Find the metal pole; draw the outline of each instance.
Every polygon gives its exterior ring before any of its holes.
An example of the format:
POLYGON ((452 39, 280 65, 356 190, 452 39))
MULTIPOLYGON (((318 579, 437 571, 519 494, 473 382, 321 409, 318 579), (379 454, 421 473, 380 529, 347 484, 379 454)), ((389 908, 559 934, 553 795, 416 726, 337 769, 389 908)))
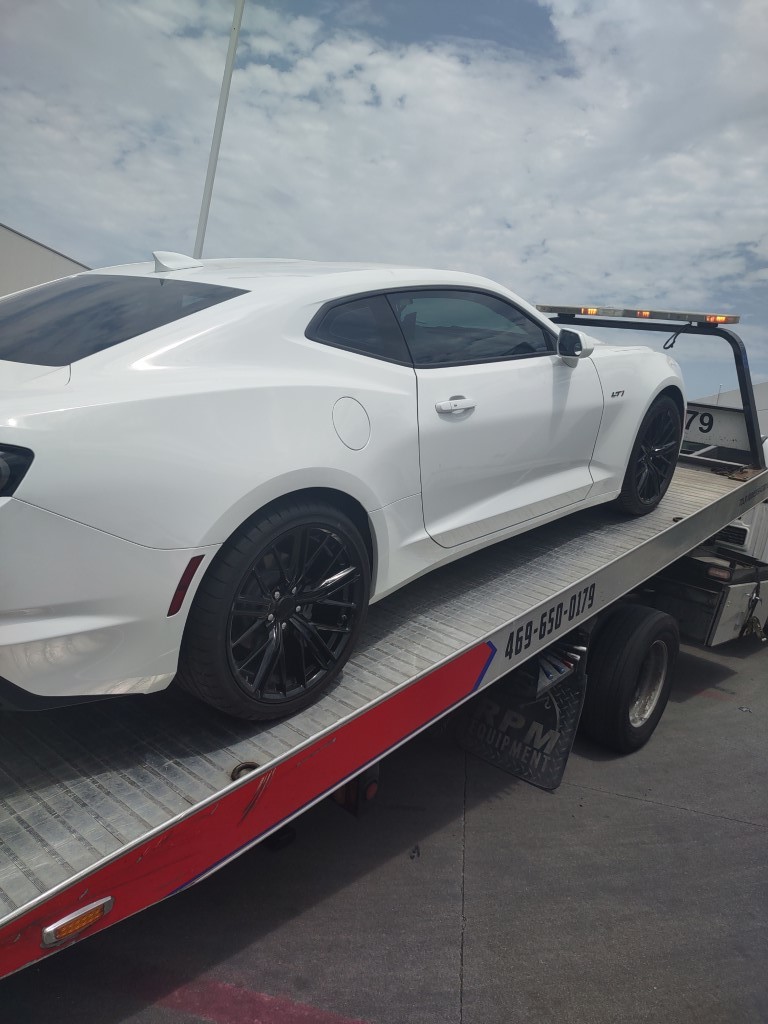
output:
POLYGON ((211 199, 230 87, 245 0, 236 0, 229 45, 220 94, 203 195, 193 256, 198 260, 202 257, 203 247, 211 199))

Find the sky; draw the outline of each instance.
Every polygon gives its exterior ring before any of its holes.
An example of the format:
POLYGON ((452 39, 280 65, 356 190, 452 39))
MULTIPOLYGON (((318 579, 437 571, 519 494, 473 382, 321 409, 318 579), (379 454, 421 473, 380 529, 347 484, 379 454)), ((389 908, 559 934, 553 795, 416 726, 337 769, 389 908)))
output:
MULTIPOLYGON (((605 304, 739 313, 755 379, 768 380, 768 3, 762 0, 321 0, 247 0, 206 238, 204 256, 270 256, 391 262, 469 270, 493 278, 534 303, 605 304)), ((0 0, 0 221, 92 267, 147 259, 153 249, 192 252, 235 0, 0 0)), ((735 377, 724 342, 686 338, 675 346, 692 396, 735 386, 735 377)))

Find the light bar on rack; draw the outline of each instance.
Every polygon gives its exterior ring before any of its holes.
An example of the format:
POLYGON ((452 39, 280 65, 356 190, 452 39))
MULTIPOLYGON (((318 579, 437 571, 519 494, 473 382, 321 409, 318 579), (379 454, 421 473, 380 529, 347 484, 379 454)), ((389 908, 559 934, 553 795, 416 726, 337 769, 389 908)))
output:
POLYGON ((665 311, 603 307, 558 306, 538 304, 536 308, 543 313, 562 315, 606 317, 649 320, 676 321, 681 321, 689 323, 701 323, 718 325, 723 324, 737 324, 741 318, 737 315, 731 315, 707 313, 696 313, 676 311, 665 311))

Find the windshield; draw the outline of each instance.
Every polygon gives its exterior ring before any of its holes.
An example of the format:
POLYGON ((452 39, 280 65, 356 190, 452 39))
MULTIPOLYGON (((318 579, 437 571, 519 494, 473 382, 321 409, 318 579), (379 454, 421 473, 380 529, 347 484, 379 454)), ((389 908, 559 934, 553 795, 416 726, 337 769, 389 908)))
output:
POLYGON ((87 274, 52 282, 0 300, 0 360, 48 366, 67 365, 149 331, 244 293, 239 289, 195 282, 147 277, 87 274))

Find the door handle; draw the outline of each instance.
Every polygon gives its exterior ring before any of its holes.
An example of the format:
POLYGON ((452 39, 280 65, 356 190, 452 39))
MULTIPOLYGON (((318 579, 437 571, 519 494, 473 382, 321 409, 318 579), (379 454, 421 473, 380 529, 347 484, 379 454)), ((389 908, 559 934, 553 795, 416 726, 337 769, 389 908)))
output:
POLYGON ((438 413, 458 413, 476 408, 475 403, 473 399, 460 395, 453 396, 447 401, 436 402, 435 408, 438 413))

